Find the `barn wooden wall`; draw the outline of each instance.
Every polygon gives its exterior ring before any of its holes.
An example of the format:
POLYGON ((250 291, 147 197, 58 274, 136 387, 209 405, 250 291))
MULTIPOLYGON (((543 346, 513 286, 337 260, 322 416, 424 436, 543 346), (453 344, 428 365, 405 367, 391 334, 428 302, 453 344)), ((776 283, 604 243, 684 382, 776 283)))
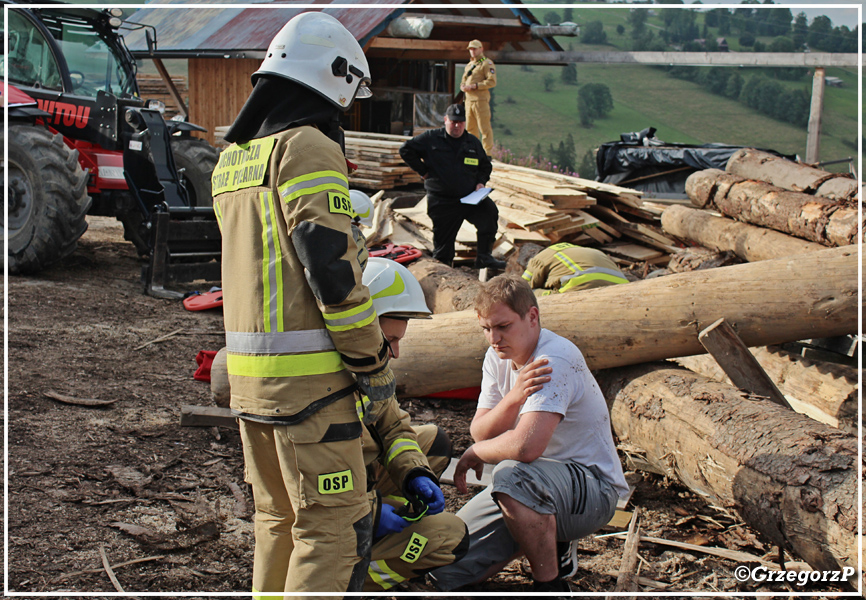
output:
POLYGON ((207 128, 207 134, 202 136, 212 145, 216 145, 214 133, 216 127, 231 125, 252 90, 250 76, 260 67, 261 59, 240 59, 202 58, 190 59, 188 64, 190 121, 207 128))

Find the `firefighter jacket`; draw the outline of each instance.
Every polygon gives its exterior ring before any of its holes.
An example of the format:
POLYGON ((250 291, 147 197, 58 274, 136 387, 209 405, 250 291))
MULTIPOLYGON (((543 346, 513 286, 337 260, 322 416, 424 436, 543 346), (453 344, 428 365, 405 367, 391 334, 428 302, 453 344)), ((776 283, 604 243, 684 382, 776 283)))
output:
POLYGON ((267 423, 294 424, 332 402, 354 392, 356 385, 352 373, 374 373, 387 367, 387 350, 367 288, 362 283, 358 249, 350 227, 354 216, 348 192, 347 165, 340 147, 313 126, 302 126, 224 149, 212 177, 214 208, 222 233, 222 278, 228 373, 231 390, 231 409, 240 417, 267 423))
POLYGON ((613 260, 599 250, 577 246, 569 243, 559 243, 545 249, 530 260, 522 277, 535 289, 544 288, 561 292, 599 287, 628 282, 613 260))
POLYGON ((368 473, 368 492, 372 505, 374 516, 374 526, 373 531, 377 531, 382 499, 377 492, 373 489, 377 482, 373 477, 376 471, 375 463, 382 464, 393 482, 400 488, 403 498, 408 498, 410 494, 407 488, 408 482, 416 476, 423 475, 438 483, 438 479, 430 468, 426 457, 418 443, 416 434, 410 425, 410 415, 400 407, 394 397, 385 402, 377 420, 364 428, 362 439, 364 458, 368 473))
POLYGON ((479 56, 478 58, 470 61, 466 66, 461 81, 461 90, 464 85, 470 85, 477 84, 478 88, 474 90, 469 90, 464 92, 465 96, 467 102, 476 101, 489 101, 490 95, 490 89, 496 87, 496 77, 494 64, 491 60, 483 56, 479 56))
POLYGON ((400 149, 400 154, 405 163, 422 176, 426 176, 425 187, 429 195, 453 199, 454 202, 476 190, 477 184, 486 184, 492 171, 492 164, 479 139, 465 131, 459 138, 452 138, 444 127, 427 131, 405 142, 400 149))

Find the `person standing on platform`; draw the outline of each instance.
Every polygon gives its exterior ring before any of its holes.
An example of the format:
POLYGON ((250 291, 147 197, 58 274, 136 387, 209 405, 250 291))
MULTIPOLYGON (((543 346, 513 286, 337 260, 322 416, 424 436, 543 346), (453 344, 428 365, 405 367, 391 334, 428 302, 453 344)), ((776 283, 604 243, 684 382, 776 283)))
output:
POLYGON ((468 48, 471 59, 465 68, 460 87, 465 96, 467 131, 481 140, 486 154, 491 155, 494 143, 491 123, 490 100, 490 90, 496 86, 497 81, 493 62, 484 56, 482 43, 478 39, 470 41, 468 48))

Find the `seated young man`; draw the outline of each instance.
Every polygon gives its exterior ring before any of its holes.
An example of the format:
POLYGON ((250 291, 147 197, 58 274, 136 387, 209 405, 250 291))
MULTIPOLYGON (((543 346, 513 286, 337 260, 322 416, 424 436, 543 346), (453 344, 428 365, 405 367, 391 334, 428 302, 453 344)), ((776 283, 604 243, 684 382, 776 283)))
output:
POLYGON ((618 498, 628 491, 612 437, 609 412, 600 389, 578 348, 571 342, 541 327, 537 300, 528 284, 518 277, 502 275, 488 281, 476 297, 476 311, 489 347, 483 362, 482 392, 470 429, 474 442, 457 463, 454 479, 459 491, 466 492, 466 472, 471 469, 480 476, 484 464, 494 464, 493 484, 470 500, 457 514, 469 525, 470 545, 467 554, 454 564, 434 570, 430 575, 439 590, 448 591, 485 580, 517 557, 525 554, 531 566, 534 592, 569 591, 567 583, 560 578, 557 544, 587 536, 606 524, 613 516, 618 498))

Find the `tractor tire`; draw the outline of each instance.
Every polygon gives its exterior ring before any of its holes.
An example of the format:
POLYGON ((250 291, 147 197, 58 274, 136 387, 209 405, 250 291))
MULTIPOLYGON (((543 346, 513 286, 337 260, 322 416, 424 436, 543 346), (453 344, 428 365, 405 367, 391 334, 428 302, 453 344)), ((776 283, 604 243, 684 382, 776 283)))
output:
POLYGON ((211 177, 219 157, 219 151, 204 140, 196 138, 172 138, 172 149, 176 168, 179 172, 181 181, 185 187, 190 201, 190 206, 212 206, 213 202, 212 196, 211 177))
MULTIPOLYGON (((86 194, 88 175, 78 163, 78 151, 68 148, 60 134, 53 134, 42 126, 15 124, 8 127, 8 178, 4 199, 8 204, 8 221, 3 233, 9 240, 8 265, 10 274, 24 274, 35 273, 71 254, 75 249, 79 239, 87 229, 86 216, 93 200, 86 194)), ((5 134, 0 131, 0 146, 4 141, 5 134)))

